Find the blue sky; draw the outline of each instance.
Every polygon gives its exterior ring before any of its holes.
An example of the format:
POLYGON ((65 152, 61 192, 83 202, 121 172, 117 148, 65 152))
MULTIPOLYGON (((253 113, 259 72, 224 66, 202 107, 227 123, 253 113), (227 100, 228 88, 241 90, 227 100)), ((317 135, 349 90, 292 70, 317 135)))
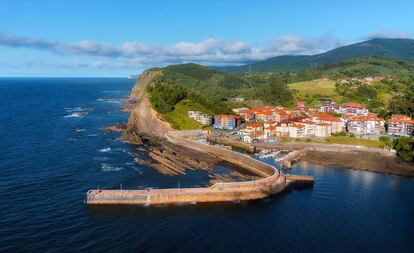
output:
POLYGON ((189 1, 185 0, 167 1, 96 1, 50 1, 0 0, 0 76, 123 76, 140 72, 146 68, 184 62, 194 62, 210 65, 227 65, 240 64, 285 54, 312 54, 322 52, 343 45, 360 41, 374 37, 414 37, 414 2, 410 1, 288 1, 233 1, 229 0, 189 1))

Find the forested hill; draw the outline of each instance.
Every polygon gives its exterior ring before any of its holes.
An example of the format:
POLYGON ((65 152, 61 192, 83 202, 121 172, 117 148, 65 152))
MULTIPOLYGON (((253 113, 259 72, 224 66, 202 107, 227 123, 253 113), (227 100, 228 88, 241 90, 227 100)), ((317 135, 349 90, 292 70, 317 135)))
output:
POLYGON ((296 71, 307 68, 322 67, 327 64, 336 64, 352 58, 366 56, 383 56, 398 59, 414 61, 414 40, 410 39, 400 39, 378 38, 337 48, 333 50, 324 53, 313 55, 288 55, 275 57, 262 61, 250 64, 238 66, 218 67, 213 67, 217 69, 230 72, 249 72, 247 71, 262 72, 289 71, 296 71))
POLYGON ((278 76, 265 76, 257 79, 230 73, 213 70, 203 66, 195 64, 182 64, 180 65, 173 65, 163 68, 158 68, 147 71, 156 71, 162 73, 151 80, 151 85, 147 86, 147 91, 149 95, 152 106, 158 113, 176 129, 189 129, 197 127, 197 122, 188 119, 187 114, 188 110, 198 110, 211 115, 222 113, 232 113, 231 108, 235 106, 240 106, 237 101, 237 97, 250 101, 266 104, 286 104, 293 103, 293 96, 287 85, 280 79, 274 79, 278 76))

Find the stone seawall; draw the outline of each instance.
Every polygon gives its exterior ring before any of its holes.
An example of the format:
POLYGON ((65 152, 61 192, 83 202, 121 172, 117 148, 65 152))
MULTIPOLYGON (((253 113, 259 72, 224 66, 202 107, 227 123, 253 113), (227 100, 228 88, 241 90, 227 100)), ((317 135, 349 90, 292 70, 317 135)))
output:
POLYGON ((173 132, 166 135, 167 140, 178 145, 183 145, 201 152, 206 152, 238 165, 255 174, 264 177, 258 180, 243 182, 217 183, 207 188, 187 188, 165 189, 137 190, 89 190, 87 193, 87 204, 129 204, 148 205, 186 203, 199 202, 217 202, 261 199, 282 191, 286 185, 286 180, 285 176, 272 166, 254 159, 248 156, 225 149, 196 142, 186 139, 183 133, 177 132, 173 132))

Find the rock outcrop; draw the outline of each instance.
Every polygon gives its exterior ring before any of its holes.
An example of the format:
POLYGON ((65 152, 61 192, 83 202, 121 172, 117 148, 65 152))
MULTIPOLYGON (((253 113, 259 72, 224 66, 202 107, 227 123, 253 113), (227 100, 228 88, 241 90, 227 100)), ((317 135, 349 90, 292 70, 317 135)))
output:
POLYGON ((152 108, 147 91, 146 90, 149 85, 153 85, 153 79, 163 74, 160 70, 148 70, 143 72, 133 88, 128 101, 129 106, 131 112, 123 138, 133 143, 139 143, 138 138, 139 136, 156 137, 161 138, 168 132, 172 130, 172 129, 168 122, 164 121, 160 115, 152 108))

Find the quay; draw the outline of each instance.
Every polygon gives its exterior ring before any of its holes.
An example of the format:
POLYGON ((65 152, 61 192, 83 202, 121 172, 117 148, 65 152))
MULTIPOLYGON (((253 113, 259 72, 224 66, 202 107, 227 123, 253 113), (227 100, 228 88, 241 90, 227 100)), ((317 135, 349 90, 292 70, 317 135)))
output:
MULTIPOLYGON (((280 192, 284 190, 288 183, 286 176, 274 167, 270 165, 257 160, 247 155, 242 154, 226 149, 210 145, 189 140, 183 136, 183 132, 174 132, 166 135, 167 140, 176 144, 190 147, 201 152, 206 152, 238 165, 257 175, 261 175, 262 179, 244 182, 239 182, 217 183, 209 187, 201 188, 183 188, 161 189, 133 190, 106 190, 94 189, 87 192, 86 203, 90 205, 104 205, 106 204, 119 205, 125 204, 130 205, 153 205, 208 202, 226 202, 246 200, 251 200, 264 198, 280 192)), ((289 181, 302 180, 310 180, 312 178, 288 176, 289 181)))

